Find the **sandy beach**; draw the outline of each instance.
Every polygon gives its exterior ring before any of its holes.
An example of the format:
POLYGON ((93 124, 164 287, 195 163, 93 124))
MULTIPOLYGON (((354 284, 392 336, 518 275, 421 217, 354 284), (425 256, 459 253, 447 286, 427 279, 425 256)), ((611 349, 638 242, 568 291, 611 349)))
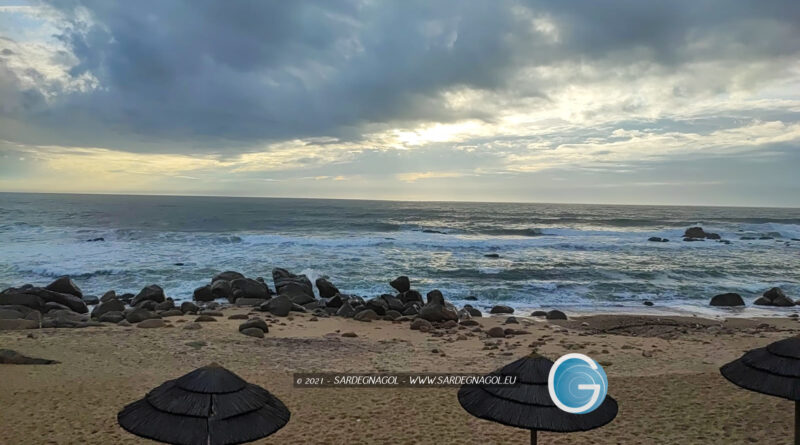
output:
POLYGON ((363 322, 339 317, 323 318, 301 313, 278 319, 258 312, 251 315, 266 317, 270 331, 263 340, 238 333, 239 320, 228 319, 229 315, 250 313, 247 308, 223 308, 224 315, 194 331, 181 328, 197 316, 170 317, 166 327, 154 329, 108 325, 78 329, 47 329, 0 332, 0 346, 32 356, 58 360, 61 364, 38 366, 0 365, 0 416, 3 420, 3 444, 127 444, 148 442, 124 431, 116 423, 116 412, 159 384, 216 361, 251 382, 264 386, 286 403, 293 415, 289 424, 274 435, 257 443, 371 444, 376 443, 408 444, 425 443, 454 444, 490 443, 525 444, 529 439, 528 432, 473 418, 460 407, 456 398, 457 388, 295 388, 292 383, 293 372, 489 372, 535 350, 552 359, 571 351, 584 352, 602 363, 609 377, 609 392, 619 403, 619 414, 611 424, 597 430, 572 434, 540 433, 540 444, 627 444, 790 443, 792 402, 748 392, 728 383, 719 373, 719 366, 740 356, 743 352, 798 333, 800 324, 793 318, 726 319, 609 315, 577 317, 566 321, 552 321, 516 316, 520 324, 504 325, 507 315, 478 318, 483 331, 498 325, 530 332, 503 339, 491 339, 466 327, 425 333, 409 329, 409 323, 384 321, 363 322), (357 337, 341 337, 344 332, 355 333, 357 337))

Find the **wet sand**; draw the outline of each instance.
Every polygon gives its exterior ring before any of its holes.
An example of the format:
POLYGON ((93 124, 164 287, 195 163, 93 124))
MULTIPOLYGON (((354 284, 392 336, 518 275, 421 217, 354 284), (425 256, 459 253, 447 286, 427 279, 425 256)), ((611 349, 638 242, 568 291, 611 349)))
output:
MULTIPOLYGON (((376 321, 368 323, 335 317, 313 320, 309 313, 268 321, 270 331, 263 340, 245 336, 236 329, 242 321, 226 319, 232 314, 249 312, 243 308, 227 308, 217 322, 204 323, 199 331, 180 328, 195 316, 171 317, 166 328, 145 329, 112 325, 79 329, 49 329, 0 332, 0 347, 62 362, 54 365, 0 365, 0 444, 120 444, 153 443, 127 433, 116 424, 116 412, 159 384, 216 361, 251 382, 265 387, 285 402, 293 414, 288 426, 256 444, 527 444, 529 432, 473 418, 460 407, 456 398, 457 388, 294 388, 292 372, 489 372, 535 350, 552 359, 569 352, 583 352, 602 363, 609 377, 609 392, 619 403, 619 416, 608 426, 581 434, 539 433, 540 444, 790 444, 793 425, 793 402, 750 392, 732 385, 719 374, 718 368, 748 350, 800 333, 800 323, 790 318, 738 319, 598 315, 555 321, 517 317, 521 324, 504 326, 525 330, 530 333, 499 340, 472 333, 468 328, 438 337, 409 329, 409 322, 376 321), (357 338, 341 337, 344 332, 356 332, 357 338), (486 342, 496 343, 496 349, 487 349, 486 342)), ((503 324, 507 316, 478 318, 484 329, 503 324)))

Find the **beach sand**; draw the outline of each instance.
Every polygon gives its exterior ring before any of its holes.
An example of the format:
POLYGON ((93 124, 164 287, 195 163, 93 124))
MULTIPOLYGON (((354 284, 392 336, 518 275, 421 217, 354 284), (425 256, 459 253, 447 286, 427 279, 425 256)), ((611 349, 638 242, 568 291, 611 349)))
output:
MULTIPOLYGON (((557 322, 518 317, 520 324, 504 326, 531 332, 499 341, 498 349, 484 349, 486 340, 477 334, 458 341, 456 335, 470 333, 469 328, 439 337, 409 329, 409 323, 363 322, 335 317, 312 320, 310 313, 268 321, 271 330, 263 340, 238 333, 239 320, 226 319, 231 314, 250 312, 241 308, 227 308, 217 322, 204 323, 201 330, 187 330, 180 328, 195 316, 168 317, 170 327, 150 329, 110 325, 101 327, 0 332, 0 346, 32 356, 58 360, 57 365, 0 365, 0 444, 127 444, 152 443, 123 431, 116 423, 116 412, 161 383, 215 361, 251 382, 263 386, 284 401, 293 414, 287 426, 258 444, 527 444, 529 432, 470 417, 457 403, 457 388, 294 388, 293 372, 440 372, 487 373, 535 350, 552 359, 569 352, 582 352, 601 362, 609 376, 609 394, 619 402, 619 415, 607 426, 584 433, 539 433, 540 444, 789 444, 792 436, 793 404, 789 401, 744 390, 723 379, 718 368, 746 351, 800 333, 797 319, 706 319, 702 318, 605 315, 582 317, 557 322), (342 338, 344 331, 357 333, 356 338, 342 338)), ((503 324, 507 316, 478 318, 484 329, 503 324)))

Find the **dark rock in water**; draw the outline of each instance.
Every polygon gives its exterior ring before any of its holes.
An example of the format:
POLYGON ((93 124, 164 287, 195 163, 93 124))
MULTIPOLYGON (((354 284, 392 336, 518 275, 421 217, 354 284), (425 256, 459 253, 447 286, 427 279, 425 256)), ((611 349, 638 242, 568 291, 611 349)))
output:
POLYGON ((91 314, 91 318, 100 318, 104 314, 110 312, 123 312, 125 309, 125 305, 119 299, 114 298, 112 299, 108 299, 104 302, 102 302, 96 306, 94 308, 91 314))
POLYGON ((143 288, 133 299, 131 303, 132 306, 137 306, 140 302, 145 301, 153 301, 159 303, 165 301, 165 297, 163 289, 159 285, 152 284, 143 288))
POLYGON ((250 329, 255 328, 260 330, 264 333, 268 332, 268 326, 265 321, 259 318, 255 318, 247 321, 243 323, 239 326, 239 331, 241 332, 246 329, 250 329))
POLYGON ((186 301, 181 304, 180 309, 183 313, 195 313, 199 311, 199 310, 198 306, 191 302, 187 301, 186 301))
POLYGON ((241 298, 254 299, 267 299, 270 295, 268 287, 263 283, 253 279, 243 278, 237 279, 230 282, 231 290, 231 297, 232 301, 236 301, 241 298))
POLYGON ((703 239, 709 239, 716 240, 721 239, 720 235, 716 233, 705 232, 702 227, 691 227, 685 231, 684 235, 684 241, 695 241, 703 239), (688 240, 685 238, 689 238, 688 240))
POLYGON ((379 315, 372 309, 365 309, 355 314, 353 318, 358 321, 368 322, 379 319, 379 315))
POLYGON ((682 241, 689 242, 693 242, 704 241, 706 240, 702 238, 698 238, 686 237, 682 239, 684 240, 682 241))
POLYGON ((395 289, 400 293, 404 293, 410 291, 410 279, 406 276, 400 276, 393 280, 389 283, 391 287, 395 289))
POLYGON ((409 290, 399 295, 399 299, 404 303, 404 305, 408 303, 417 302, 421 304, 424 303, 422 296, 418 291, 414 290, 409 290))
POLYGON ((215 280, 211 285, 210 290, 214 298, 214 299, 221 298, 227 299, 231 298, 232 292, 230 281, 224 280, 215 280))
POLYGON ((0 295, 0 305, 16 305, 23 306, 42 312, 44 312, 45 301, 38 296, 24 293, 4 293, 0 295))
POLYGON ((213 276, 211 281, 212 283, 219 280, 228 281, 232 281, 238 279, 245 278, 244 274, 234 271, 224 271, 213 276))
POLYGON ((486 332, 490 336, 488 337, 497 338, 502 338, 506 336, 505 331, 502 327, 496 326, 497 327, 493 327, 486 332))
POLYGON ((88 313, 88 308, 85 302, 81 298, 71 294, 67 294, 49 290, 48 289, 32 287, 25 290, 25 293, 35 295, 39 297, 46 302, 55 302, 67 306, 71 310, 80 314, 88 313))
POLYGON ((417 318, 412 321, 410 325, 410 329, 415 330, 419 330, 423 332, 427 332, 433 329, 432 324, 427 320, 421 318, 417 318))
POLYGON ((648 241, 653 242, 668 242, 669 240, 669 239, 658 237, 652 237, 648 238, 648 241))
POLYGON ((437 230, 429 229, 424 229, 420 232, 424 233, 433 234, 446 234, 445 232, 437 230))
POLYGON ((210 315, 200 315, 195 319, 195 323, 210 322, 215 322, 218 320, 217 319, 210 315))
POLYGON ((464 308, 472 317, 482 317, 482 312, 479 310, 470 305, 465 305, 464 308))
POLYGON ((183 312, 180 309, 174 308, 172 309, 171 309, 159 312, 158 315, 159 315, 164 318, 169 317, 184 316, 183 312))
POLYGON ((0 331, 7 330, 39 329, 40 323, 37 321, 25 319, 0 319, 0 331))
POLYGON ((182 262, 177 262, 172 264, 175 266, 182 266, 186 265, 182 262))
POLYGON ((384 316, 384 319, 391 320, 395 320, 401 317, 402 313, 396 310, 388 310, 384 316))
POLYGON ((84 295, 82 298, 85 304, 90 305, 95 305, 99 304, 100 300, 97 296, 88 295, 84 295))
POLYGON ((302 305, 309 303, 315 300, 315 296, 313 290, 310 280, 304 275, 296 275, 291 273, 284 269, 278 268, 274 268, 272 274, 277 294, 286 296, 294 303, 302 305))
POLYGON ((61 362, 53 360, 38 358, 34 358, 23 355, 13 350, 5 349, 0 349, 0 364, 27 365, 40 365, 57 364, 61 362))
POLYGON ((339 289, 329 281, 324 278, 318 278, 315 282, 316 286, 319 292, 320 297, 325 298, 331 298, 340 293, 339 289))
POLYGON ((144 300, 135 305, 135 308, 148 310, 149 311, 155 311, 156 309, 157 303, 151 300, 144 300))
POLYGON ((271 299, 261 306, 261 309, 269 312, 274 315, 283 317, 288 315, 291 310, 293 305, 291 300, 287 296, 279 295, 271 299))
POLYGON ((44 311, 45 313, 56 310, 63 310, 70 311, 70 308, 67 307, 61 304, 54 302, 48 302, 46 303, 45 304, 44 311))
POLYGON ((157 311, 163 311, 170 310, 175 308, 174 300, 170 299, 172 298, 167 298, 166 300, 160 303, 157 303, 154 308, 157 311))
POLYGON ((500 255, 496 253, 491 253, 489 254, 485 254, 484 257, 489 258, 491 258, 495 259, 500 258, 500 255))
POLYGON ((496 305, 491 308, 490 313, 495 314, 509 314, 514 313, 514 309, 508 306, 502 305, 496 305))
POLYGON ((786 307, 795 305, 794 301, 785 295, 781 289, 777 287, 773 287, 765 292, 762 297, 758 298, 754 303, 755 305, 778 306, 786 307))
POLYGON ((648 306, 652 306, 655 304, 652 301, 646 300, 643 303, 643 305, 648 306))
POLYGON ((46 285, 45 289, 56 292, 64 294, 69 294, 77 297, 81 299, 83 295, 79 287, 67 276, 62 276, 57 279, 47 286, 46 285))
POLYGON ((368 300, 365 304, 366 308, 373 310, 377 315, 383 316, 389 308, 385 300, 379 297, 368 300))
POLYGON ((142 328, 161 328, 165 326, 165 322, 161 319, 149 319, 141 321, 137 325, 137 327, 142 328))
POLYGON ((101 242, 105 241, 104 237, 96 237, 98 238, 88 239, 87 242, 101 242))
POLYGON ((344 302, 341 307, 340 306, 335 315, 348 318, 352 318, 356 313, 356 311, 353 307, 349 302, 344 302))
POLYGON ((761 236, 757 239, 762 240, 773 240, 774 238, 775 237, 767 236, 761 236))
POLYGON ((740 237, 740 240, 754 240, 757 238, 750 236, 744 236, 740 237))
POLYGON ((432 322, 452 320, 458 321, 458 313, 452 306, 445 303, 442 293, 438 290, 433 290, 427 294, 427 302, 419 311, 419 317, 432 322))
POLYGON ((254 327, 250 327, 252 328, 240 329, 241 334, 257 338, 264 338, 266 332, 262 330, 254 327))
POLYGON ((155 318, 159 318, 159 316, 152 312, 148 310, 140 308, 135 308, 126 314, 125 319, 130 323, 137 323, 149 319, 155 318))
POLYGON ((267 299, 251 298, 237 298, 235 301, 235 305, 238 307, 256 307, 260 306, 268 301, 267 299))
POLYGON ((557 310, 552 310, 546 313, 546 319, 551 320, 567 320, 567 318, 566 314, 561 311, 557 310))
POLYGON ((532 317, 546 317, 547 313, 547 312, 539 310, 535 311, 534 310, 531 314, 532 317))
POLYGON ((195 289, 193 293, 193 300, 198 301, 204 302, 213 301, 215 297, 211 289, 211 285, 205 285, 195 289))
POLYGON ((478 301, 478 298, 475 296, 468 296, 464 298, 464 300, 469 301, 478 301))
POLYGON ((114 323, 118 323, 124 319, 125 319, 125 315, 120 311, 109 311, 104 313, 98 317, 93 317, 102 322, 114 323))
POLYGON ((734 293, 726 293, 713 296, 710 302, 710 306, 743 306, 746 304, 740 294, 734 293))

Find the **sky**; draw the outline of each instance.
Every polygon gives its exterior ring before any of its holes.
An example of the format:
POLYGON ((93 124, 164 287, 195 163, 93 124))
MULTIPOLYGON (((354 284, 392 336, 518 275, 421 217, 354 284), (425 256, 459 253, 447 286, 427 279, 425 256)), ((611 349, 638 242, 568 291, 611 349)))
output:
POLYGON ((471 0, 337 1, 273 1, 139 0, 132 2, 81 0, 30 2, 0 0, 0 191, 304 197, 421 200, 771 206, 800 207, 800 3, 796 0, 753 1, 613 0, 537 1, 471 0))

